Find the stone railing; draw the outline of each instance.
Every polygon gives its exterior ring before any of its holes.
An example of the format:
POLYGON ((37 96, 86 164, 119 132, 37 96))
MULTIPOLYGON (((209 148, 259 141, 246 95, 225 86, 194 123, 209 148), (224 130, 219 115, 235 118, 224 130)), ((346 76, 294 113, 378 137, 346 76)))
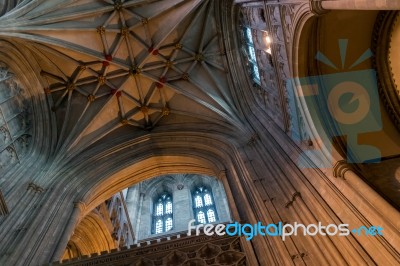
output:
POLYGON ((64 261, 54 262, 48 265, 70 265, 79 266, 102 265, 193 265, 248 265, 246 262, 246 256, 241 247, 239 237, 221 236, 207 236, 202 233, 197 237, 194 230, 190 236, 187 233, 183 233, 172 236, 139 243, 128 248, 115 249, 110 252, 102 252, 100 255, 96 253, 91 255, 64 261))

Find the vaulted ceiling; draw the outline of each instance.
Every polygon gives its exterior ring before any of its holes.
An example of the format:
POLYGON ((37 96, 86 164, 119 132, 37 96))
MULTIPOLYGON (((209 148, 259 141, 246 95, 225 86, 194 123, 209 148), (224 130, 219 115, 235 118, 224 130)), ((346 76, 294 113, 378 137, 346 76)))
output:
POLYGON ((229 89, 229 80, 224 48, 218 16, 216 9, 219 1, 207 0, 113 0, 62 0, 42 1, 24 1, 0 18, 0 38, 11 40, 17 45, 23 45, 24 49, 30 49, 39 63, 41 76, 44 86, 43 90, 57 121, 58 147, 64 147, 84 143, 89 144, 117 129, 125 126, 137 130, 147 131, 172 121, 213 122, 224 125, 237 127, 241 123, 229 89))

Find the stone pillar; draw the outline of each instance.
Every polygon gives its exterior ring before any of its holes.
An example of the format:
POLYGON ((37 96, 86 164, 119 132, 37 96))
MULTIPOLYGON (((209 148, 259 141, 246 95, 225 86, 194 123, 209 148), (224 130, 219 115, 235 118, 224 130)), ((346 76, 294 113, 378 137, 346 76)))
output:
POLYGON ((174 226, 173 231, 186 231, 187 229, 188 222, 190 219, 190 214, 193 213, 192 206, 190 203, 189 197, 191 196, 188 187, 181 184, 178 184, 177 188, 178 189, 174 190, 173 197, 173 206, 174 210, 173 212, 174 216, 173 218, 174 222, 174 226))
POLYGON ((374 205, 376 209, 380 211, 385 218, 393 222, 397 223, 396 226, 400 228, 400 212, 399 212, 368 185, 352 170, 351 166, 344 161, 340 161, 335 164, 334 169, 334 177, 340 177, 347 181, 348 184, 359 192, 366 200, 374 205))
POLYGON ((212 191, 213 193, 215 206, 217 211, 218 221, 221 222, 227 222, 231 220, 231 219, 229 211, 228 204, 225 194, 226 196, 223 186, 221 182, 216 180, 215 183, 216 184, 212 187, 212 191))
POLYGON ((130 221, 129 221, 134 227, 132 232, 134 239, 131 240, 133 241, 128 243, 131 244, 135 243, 136 239, 137 239, 137 235, 136 235, 138 224, 136 224, 137 219, 139 211, 139 187, 137 186, 133 186, 135 187, 130 187, 127 192, 126 199, 125 199, 127 210, 127 216, 129 217, 130 221))
MULTIPOLYGON (((143 217, 143 206, 145 193, 140 193, 139 199, 139 203, 138 205, 139 207, 136 218, 136 223, 135 234, 136 238, 134 242, 135 243, 139 242, 138 241, 138 240, 143 239, 144 236, 147 235, 147 231, 143 230, 141 230, 143 225, 142 224, 141 217, 143 217)), ((146 211, 149 212, 149 210, 146 211)), ((146 209, 148 209, 147 207, 146 209)))
POLYGON ((347 195, 348 199, 352 201, 352 203, 368 220, 372 225, 383 227, 384 235, 390 244, 400 250, 400 245, 398 242, 398 229, 400 226, 400 213, 359 177, 349 165, 343 161, 340 161, 335 164, 333 171, 334 176, 342 178, 346 184, 339 185, 339 189, 347 195))
POLYGON ((52 257, 52 261, 56 261, 61 259, 61 258, 64 253, 65 249, 72 234, 74 229, 78 223, 80 215, 85 208, 85 204, 84 203, 79 201, 80 202, 74 202, 74 205, 73 210, 67 225, 65 228, 61 237, 54 252, 52 257))
POLYGON ((23 236, 29 228, 30 222, 26 219, 37 211, 38 207, 38 203, 44 191, 42 187, 32 182, 30 182, 24 194, 23 194, 15 208, 12 209, 10 213, 3 221, 1 225, 0 236, 1 241, 0 250, 0 265, 4 265, 8 258, 9 255, 12 260, 12 253, 19 248, 18 246, 22 240, 23 236), (6 254, 5 257, 1 255, 6 254))
POLYGON ((316 2, 320 2, 320 6, 325 10, 400 10, 400 0, 324 0, 320 1, 313 1, 316 2))

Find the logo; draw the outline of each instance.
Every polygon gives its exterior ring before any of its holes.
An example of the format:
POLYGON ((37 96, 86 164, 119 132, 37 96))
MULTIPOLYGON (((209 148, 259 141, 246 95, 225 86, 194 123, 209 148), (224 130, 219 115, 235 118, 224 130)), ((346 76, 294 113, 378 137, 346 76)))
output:
POLYGON ((261 221, 256 224, 241 224, 237 222, 228 224, 204 224, 194 225, 196 220, 191 220, 188 224, 188 236, 191 236, 193 229, 195 232, 196 236, 200 235, 200 230, 203 229, 205 235, 210 236, 216 235, 221 236, 227 235, 232 236, 244 236, 248 242, 256 236, 280 236, 284 242, 287 238, 287 237, 300 235, 309 236, 321 235, 324 236, 332 236, 336 235, 341 236, 347 236, 351 233, 357 236, 365 235, 368 236, 382 236, 383 228, 379 226, 372 226, 368 228, 364 226, 350 230, 348 228, 349 224, 340 224, 338 225, 334 224, 322 225, 322 223, 305 225, 296 222, 293 224, 283 224, 281 221, 276 224, 271 224, 263 225, 261 221))
POLYGON ((334 87, 330 93, 328 97, 328 107, 330 112, 333 117, 337 122, 345 125, 349 125, 356 124, 362 121, 368 114, 371 106, 370 99, 368 92, 366 89, 357 83, 353 82, 342 82, 334 87), (348 102, 348 106, 356 102, 358 106, 354 111, 346 112, 342 109, 343 107, 339 100, 347 94, 351 94, 351 98, 348 102))
MULTIPOLYGON (((321 136, 322 140, 312 140, 324 144, 331 156, 333 139, 337 137, 345 137, 347 145, 347 163, 353 163, 376 162, 380 161, 381 155, 379 148, 369 145, 361 145, 358 140, 359 134, 380 131, 382 127, 376 72, 372 69, 357 71, 350 70, 372 56, 371 49, 365 52, 345 71, 345 66, 348 40, 339 40, 339 44, 341 59, 341 71, 321 52, 317 52, 316 59, 338 71, 338 73, 293 79, 287 81, 292 130, 292 139, 297 142, 308 141, 309 137, 304 127, 304 113, 301 113, 300 103, 307 106, 308 114, 311 118, 315 127, 321 136)), ((322 150, 309 150, 304 153, 308 156, 321 158, 322 150)), ((332 160, 328 159, 327 165, 321 165, 318 167, 331 167, 332 160)), ((305 166, 299 160, 299 166, 305 166)))

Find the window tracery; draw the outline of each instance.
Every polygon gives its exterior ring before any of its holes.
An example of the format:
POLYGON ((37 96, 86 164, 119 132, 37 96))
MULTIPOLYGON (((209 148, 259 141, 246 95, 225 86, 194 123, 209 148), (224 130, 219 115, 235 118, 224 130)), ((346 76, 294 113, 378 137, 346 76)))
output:
POLYGON ((194 215, 197 223, 201 223, 203 224, 208 223, 212 223, 217 221, 217 215, 215 206, 211 191, 207 188, 202 186, 198 186, 195 190, 193 194, 194 204, 193 209, 194 207, 194 215))
POLYGON ((154 205, 153 226, 153 233, 157 234, 167 232, 173 229, 173 206, 172 197, 169 193, 164 193, 155 201, 154 205))
POLYGON ((252 29, 245 27, 244 30, 245 35, 246 51, 250 68, 251 73, 252 71, 253 80, 260 84, 260 74, 257 61, 256 52, 254 46, 252 29))
POLYGON ((22 157, 27 153, 29 145, 31 141, 31 116, 32 108, 25 91, 21 86, 17 78, 4 64, 0 62, 0 170, 19 162, 20 162, 22 157))

